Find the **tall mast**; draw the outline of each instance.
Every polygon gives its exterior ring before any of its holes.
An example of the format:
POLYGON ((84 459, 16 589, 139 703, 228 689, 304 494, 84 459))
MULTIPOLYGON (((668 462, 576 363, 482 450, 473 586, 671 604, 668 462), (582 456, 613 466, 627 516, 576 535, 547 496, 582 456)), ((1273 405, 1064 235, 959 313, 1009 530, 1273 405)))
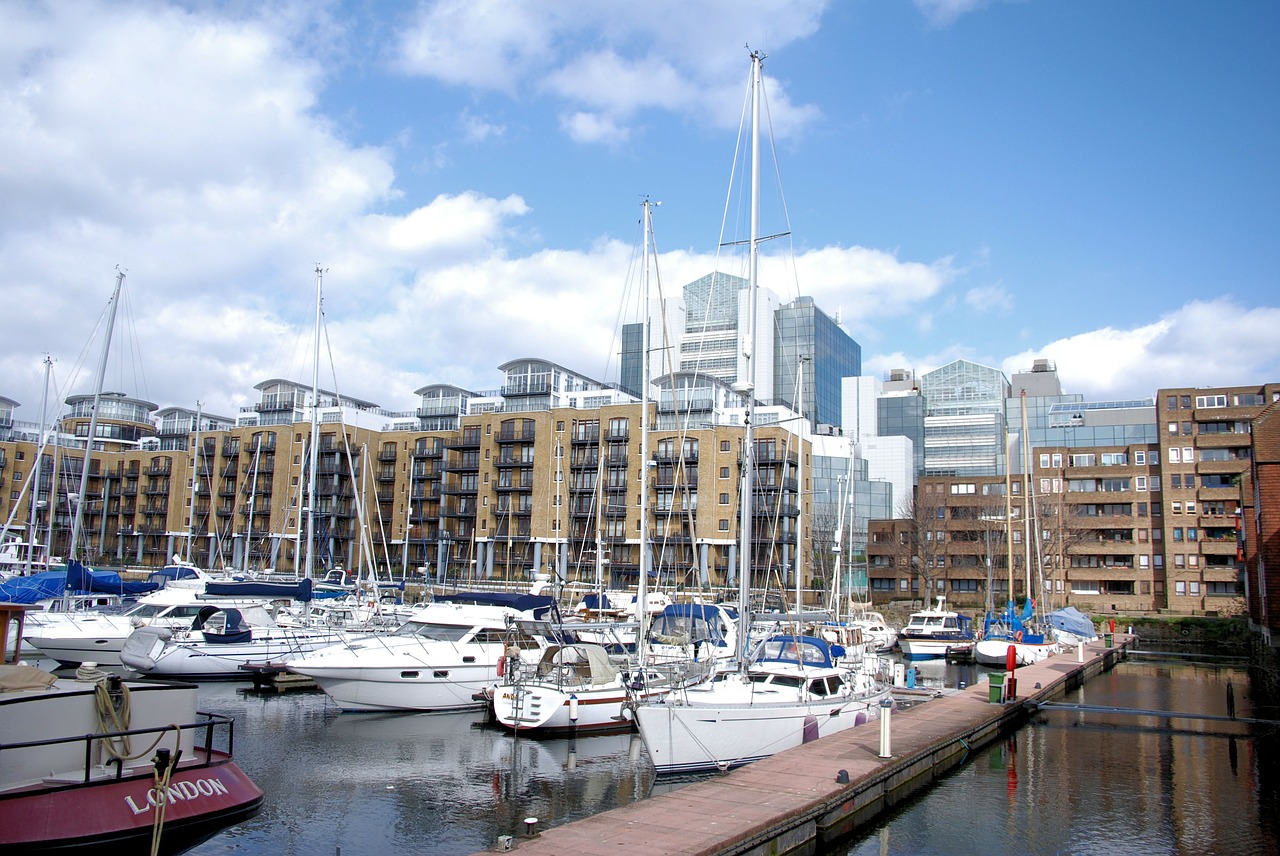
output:
MULTIPOLYGON (((38 523, 39 497, 42 472, 42 463, 46 440, 46 422, 48 394, 52 362, 51 356, 47 352, 44 358, 45 370, 44 390, 42 395, 41 416, 38 447, 31 486, 31 492, 28 530, 31 547, 27 554, 26 567, 27 574, 31 572, 31 559, 37 539, 36 530, 38 523)), ((52 556, 52 543, 47 541, 45 552, 46 569, 52 556)), ((49 511, 51 519, 54 511, 51 505, 49 511)))
POLYGON ((197 401, 196 419, 194 441, 194 462, 190 502, 190 508, 188 524, 188 535, 185 553, 185 560, 190 563, 193 543, 195 536, 195 512, 199 487, 199 471, 202 454, 201 445, 201 431, 202 403, 197 401))
POLYGON ((641 477, 639 510, 641 531, 636 616, 638 622, 637 645, 638 662, 644 664, 647 636, 646 627, 648 614, 647 603, 647 580, 652 562, 650 523, 648 511, 650 455, 649 448, 650 330, 650 252, 653 241, 652 230, 652 202, 647 198, 642 201, 644 254, 642 273, 642 300, 643 324, 641 353, 642 359, 640 432, 641 445, 640 466, 641 477))
POLYGON ((753 471, 755 458, 753 434, 755 391, 754 345, 757 321, 757 290, 759 227, 759 113, 762 55, 759 51, 752 51, 751 98, 750 231, 748 269, 748 333, 744 338, 742 350, 744 371, 738 385, 746 395, 743 438, 739 540, 739 590, 740 626, 738 636, 738 657, 740 666, 745 668, 747 656, 747 638, 751 620, 749 599, 751 564, 753 471))
POLYGON ((309 471, 305 511, 306 515, 306 552, 304 578, 312 578, 314 569, 315 521, 315 494, 318 460, 318 409, 320 344, 323 270, 317 263, 314 271, 316 276, 315 326, 315 344, 313 360, 313 380, 311 394, 311 417, 308 464, 309 471))
POLYGON ((1023 451, 1022 455, 1024 478, 1024 513, 1023 517, 1024 539, 1024 569, 1026 580, 1025 592, 1028 601, 1032 599, 1031 552, 1031 540, 1034 530, 1031 524, 1031 517, 1033 512, 1030 449, 1026 403, 1026 392, 1024 388, 1020 392, 1022 441, 1023 451))
POLYGON ((69 561, 78 559, 77 552, 90 471, 90 461, 96 434, 98 414, 107 363, 119 299, 125 274, 117 267, 117 277, 112 297, 109 303, 108 319, 95 384, 95 389, 81 474, 78 498, 75 507, 68 556, 69 561))

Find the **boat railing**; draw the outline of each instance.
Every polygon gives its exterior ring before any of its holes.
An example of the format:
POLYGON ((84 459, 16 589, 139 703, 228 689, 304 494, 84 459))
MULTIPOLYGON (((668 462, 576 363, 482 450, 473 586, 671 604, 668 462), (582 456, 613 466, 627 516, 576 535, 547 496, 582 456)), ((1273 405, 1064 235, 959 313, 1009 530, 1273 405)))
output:
POLYGON ((33 750, 47 752, 54 747, 83 744, 83 764, 80 772, 60 770, 53 774, 63 784, 88 784, 95 780, 94 771, 115 765, 115 780, 121 780, 130 769, 126 762, 143 760, 146 765, 151 765, 156 752, 163 749, 176 754, 189 752, 187 759, 177 758, 174 763, 182 762, 184 768, 204 768, 232 757, 234 750, 234 718, 224 715, 197 711, 196 715, 205 718, 196 723, 166 725, 21 742, 0 744, 0 767, 17 768, 18 764, 11 761, 17 753, 33 750), (154 743, 136 755, 120 756, 111 748, 121 741, 145 737, 156 734, 154 743), (104 746, 111 755, 105 762, 100 760, 104 746), (175 739, 166 741, 165 735, 174 735, 175 739), (224 742, 226 749, 214 748, 224 742))

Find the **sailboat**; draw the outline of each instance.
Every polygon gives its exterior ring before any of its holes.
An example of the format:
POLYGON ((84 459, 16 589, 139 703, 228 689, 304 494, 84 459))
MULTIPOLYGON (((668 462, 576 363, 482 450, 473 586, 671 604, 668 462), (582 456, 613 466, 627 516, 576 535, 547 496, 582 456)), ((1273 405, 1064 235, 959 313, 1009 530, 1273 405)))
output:
MULTIPOLYGON (((652 558, 651 540, 646 530, 640 540, 639 576, 634 606, 635 622, 587 625, 570 623, 561 626, 581 640, 589 633, 617 633, 620 628, 635 626, 635 652, 630 661, 618 662, 610 658, 610 650, 626 650, 620 640, 607 647, 598 643, 566 641, 548 646, 532 670, 511 669, 493 692, 493 710, 496 721, 512 729, 541 731, 630 730, 633 725, 623 710, 635 702, 662 698, 678 683, 697 673, 690 669, 658 669, 651 664, 649 647, 650 603, 647 584, 652 558)), ((646 310, 643 332, 642 388, 640 422, 641 461, 648 461, 649 413, 649 314, 646 310)), ((647 307, 651 258, 657 257, 652 238, 652 202, 647 198, 642 202, 644 231, 643 306, 647 307)), ((648 484, 641 484, 640 515, 643 529, 648 530, 648 484)))
MULTIPOLYGON (((1040 542, 1033 528, 1034 517, 1031 492, 1030 453, 1027 421, 1026 392, 1022 390, 1022 432, 1024 472, 1023 499, 1023 535, 1027 599, 1022 610, 1018 610, 1013 600, 1013 556, 1012 525, 1006 526, 1006 542, 1008 554, 1010 600, 1000 613, 988 612, 985 619, 983 637, 974 646, 975 659, 980 665, 1003 666, 1009 664, 1009 650, 1013 649, 1014 666, 1029 665, 1044 659, 1062 649, 1053 629, 1044 627, 1034 617, 1035 602, 1033 597, 1031 544, 1040 542)), ((1013 518, 1008 485, 1011 477, 1006 466, 1006 519, 1011 524, 1013 518)))
MULTIPOLYGON (((838 665, 839 651, 826 640, 797 633, 773 635, 748 654, 747 633, 738 634, 738 669, 690 687, 674 691, 660 700, 635 704, 634 714, 644 744, 658 773, 724 769, 747 763, 878 718, 879 705, 891 692, 871 673, 838 665)), ((742 628, 749 627, 753 474, 755 455, 753 436, 755 359, 751 348, 744 350, 746 410, 744 428, 738 583, 742 628)), ((757 307, 759 232, 759 134, 763 54, 751 52, 751 219, 748 268, 750 342, 755 340, 757 307)))

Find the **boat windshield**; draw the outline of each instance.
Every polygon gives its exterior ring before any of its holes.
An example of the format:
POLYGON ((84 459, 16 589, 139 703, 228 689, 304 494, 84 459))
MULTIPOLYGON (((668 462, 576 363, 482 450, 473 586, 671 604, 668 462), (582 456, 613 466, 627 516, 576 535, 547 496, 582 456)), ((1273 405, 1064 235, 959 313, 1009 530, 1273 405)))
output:
POLYGON ((471 632, 473 626, 467 625, 458 625, 440 624, 410 621, 396 630, 394 635, 401 636, 415 636, 434 641, 453 642, 459 641, 471 632))

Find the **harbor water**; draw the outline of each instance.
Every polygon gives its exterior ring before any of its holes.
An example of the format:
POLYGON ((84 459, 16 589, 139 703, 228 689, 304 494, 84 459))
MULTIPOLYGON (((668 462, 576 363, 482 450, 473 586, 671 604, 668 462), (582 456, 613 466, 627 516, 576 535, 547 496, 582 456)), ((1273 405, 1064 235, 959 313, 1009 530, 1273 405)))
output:
MULTIPOLYGON (((236 717, 236 761, 267 795, 260 815, 225 830, 188 852, 202 856, 222 854, 470 854, 496 847, 501 836, 526 834, 526 819, 537 818, 535 829, 557 825, 685 785, 689 780, 656 779, 636 734, 547 739, 519 738, 486 722, 482 712, 446 714, 343 714, 319 692, 255 693, 242 683, 211 682, 201 685, 201 708, 236 717)), ((1040 713, 1020 731, 977 753, 963 767, 856 836, 827 849, 828 856, 893 856, 897 854, 1159 854, 1189 853, 1276 854, 1280 825, 1280 743, 1273 725, 1143 715, 1052 710, 1040 713)), ((1255 699, 1244 666, 1133 657, 1061 701, 1117 708, 1226 716, 1230 686, 1237 718, 1280 719, 1276 710, 1255 699)), ((982 682, 986 668, 917 662, 919 684, 926 688, 982 682)))

